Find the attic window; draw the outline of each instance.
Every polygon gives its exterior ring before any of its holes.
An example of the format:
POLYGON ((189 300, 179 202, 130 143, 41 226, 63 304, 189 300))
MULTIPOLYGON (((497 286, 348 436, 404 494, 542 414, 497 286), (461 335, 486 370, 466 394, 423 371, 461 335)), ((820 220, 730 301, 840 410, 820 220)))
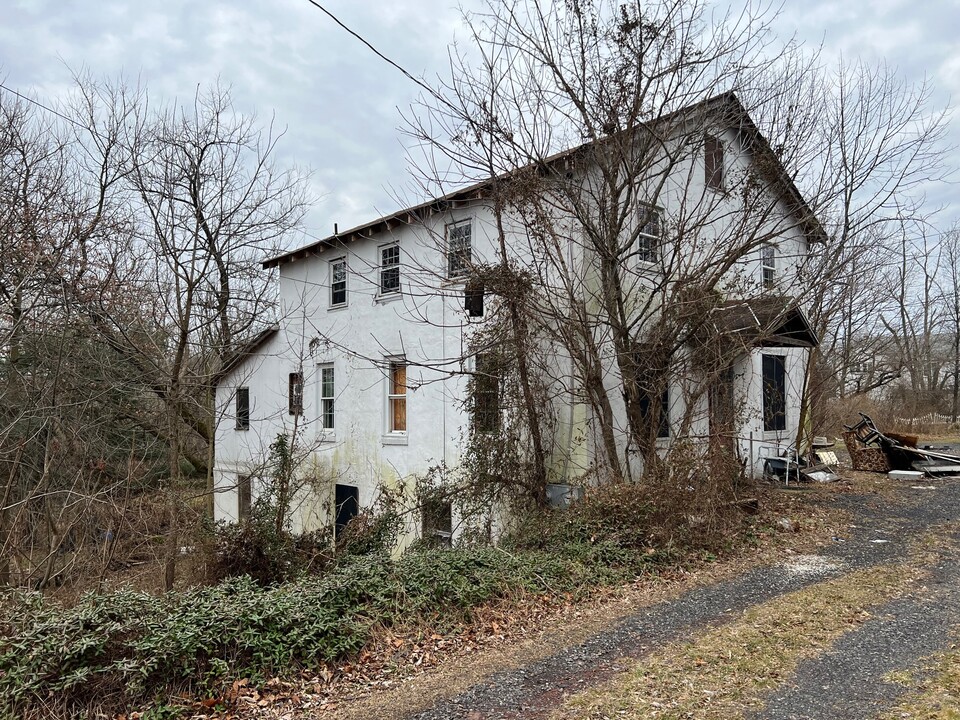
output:
POLYGON ((771 290, 775 289, 776 281, 776 248, 772 245, 764 245, 761 249, 761 262, 762 284, 764 289, 771 290))
POLYGON ((707 187, 713 190, 724 190, 724 150, 722 142, 718 137, 711 135, 706 135, 705 140, 705 152, 704 156, 705 164, 705 183, 707 187))

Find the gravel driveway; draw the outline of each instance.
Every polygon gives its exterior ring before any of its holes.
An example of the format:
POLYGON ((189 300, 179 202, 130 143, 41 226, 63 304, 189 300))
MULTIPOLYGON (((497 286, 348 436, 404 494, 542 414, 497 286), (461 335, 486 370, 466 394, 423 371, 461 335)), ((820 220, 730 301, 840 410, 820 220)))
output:
MULTIPOLYGON (((912 543, 932 526, 960 519, 960 479, 937 479, 916 487, 902 486, 880 495, 839 495, 833 500, 856 518, 849 536, 809 556, 795 556, 788 562, 753 570, 731 580, 689 592, 678 599, 649 607, 623 620, 619 625, 531 665, 495 674, 461 694, 413 716, 411 720, 543 718, 554 712, 567 696, 615 677, 633 662, 669 642, 696 637, 698 633, 734 620, 750 607, 828 579, 906 557, 912 543)), ((940 560, 929 571, 928 581, 914 592, 883 605, 868 622, 841 636, 828 651, 804 663, 766 698, 765 708, 753 716, 759 718, 870 718, 893 704, 908 688, 884 679, 889 673, 917 668, 925 658, 949 645, 951 630, 960 624, 960 563, 940 560)))

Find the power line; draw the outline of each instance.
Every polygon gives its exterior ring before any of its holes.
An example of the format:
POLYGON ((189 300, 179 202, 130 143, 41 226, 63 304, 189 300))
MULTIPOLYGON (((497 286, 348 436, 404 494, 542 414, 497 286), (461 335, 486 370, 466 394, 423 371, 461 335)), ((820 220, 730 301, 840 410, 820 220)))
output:
MULTIPOLYGON (((0 88, 9 92, 23 100, 37 106, 50 113, 84 130, 92 130, 76 120, 62 113, 57 110, 23 94, 1 83, 0 88)), ((94 134, 99 134, 94 130, 94 134)))
POLYGON ((362 43, 381 59, 401 72, 409 79, 425 90, 433 96, 438 97, 437 92, 423 81, 416 77, 396 62, 389 58, 381 52, 368 41, 345 24, 316 0, 306 0, 311 4, 323 12, 339 26, 362 43))

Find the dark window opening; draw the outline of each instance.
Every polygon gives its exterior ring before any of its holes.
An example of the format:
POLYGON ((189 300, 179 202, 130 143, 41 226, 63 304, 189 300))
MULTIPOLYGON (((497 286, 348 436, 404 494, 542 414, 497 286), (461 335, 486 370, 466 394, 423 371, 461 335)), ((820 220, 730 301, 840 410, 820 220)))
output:
POLYGON ((290 415, 301 415, 303 412, 303 376, 301 372, 289 373, 288 386, 288 410, 290 415))
POLYGON ((640 398, 640 409, 641 415, 644 421, 648 425, 653 422, 657 422, 657 438, 666 438, 670 436, 669 397, 669 392, 665 390, 660 394, 659 401, 656 405, 651 401, 651 395, 648 393, 643 393, 640 398), (656 418, 652 417, 653 413, 656 413, 656 418))
POLYGON ((250 401, 249 388, 245 387, 237 388, 236 395, 235 404, 236 430, 245 430, 249 429, 250 423, 250 401))
POLYGON ((786 390, 785 357, 777 355, 762 355, 762 403, 764 431, 780 431, 786 429, 786 390))
POLYGON ((715 136, 707 135, 705 139, 705 183, 708 188, 716 190, 723 190, 724 186, 724 149, 721 140, 715 136))
POLYGON ((500 402, 500 369, 498 359, 493 353, 481 353, 476 358, 476 366, 474 376, 473 399, 473 425, 476 432, 494 432, 499 430, 501 413, 500 402))
POLYGON ((422 538, 425 543, 432 546, 450 547, 452 543, 452 505, 449 501, 433 500, 426 500, 422 512, 422 538))
POLYGON ((238 501, 238 520, 242 521, 249 518, 252 504, 252 485, 251 476, 247 475, 238 475, 237 479, 238 501))
POLYGON ((359 489, 355 486, 335 484, 335 536, 339 537, 340 533, 344 529, 348 522, 358 515, 359 511, 359 489))
POLYGON ((472 285, 465 289, 464 303, 465 309, 469 317, 482 317, 484 314, 484 287, 481 285, 472 285))

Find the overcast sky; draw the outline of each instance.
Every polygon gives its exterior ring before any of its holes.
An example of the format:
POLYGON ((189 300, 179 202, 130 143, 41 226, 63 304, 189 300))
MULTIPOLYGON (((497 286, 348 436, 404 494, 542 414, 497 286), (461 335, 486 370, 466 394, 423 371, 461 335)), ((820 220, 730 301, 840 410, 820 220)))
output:
MULTIPOLYGON (((86 67, 96 75, 141 77, 153 96, 163 99, 192 97, 196 89, 220 79, 232 86, 237 107, 268 120, 272 113, 287 133, 281 144, 282 161, 312 168, 317 202, 308 217, 308 234, 326 237, 336 221, 342 229, 397 208, 398 196, 411 201, 397 107, 407 108, 419 89, 304 0, 5 0, 0 28, 0 77, 7 86, 48 102, 63 94, 70 85, 70 70, 86 67)), ((824 44, 827 54, 887 61, 912 82, 927 78, 935 87, 937 104, 944 107, 960 96, 960 0, 913 1, 907 0, 787 0, 777 24, 782 35, 794 34, 812 45, 824 44)), ((434 78, 446 69, 448 43, 465 36, 455 0, 325 0, 326 8, 413 74, 434 78)), ((931 187, 929 194, 939 204, 950 204, 956 187, 931 187)), ((951 144, 960 145, 960 116, 951 121, 951 144)), ((947 208, 945 222, 960 215, 960 203, 947 208)), ((952 151, 951 165, 960 165, 960 151, 952 151)))

